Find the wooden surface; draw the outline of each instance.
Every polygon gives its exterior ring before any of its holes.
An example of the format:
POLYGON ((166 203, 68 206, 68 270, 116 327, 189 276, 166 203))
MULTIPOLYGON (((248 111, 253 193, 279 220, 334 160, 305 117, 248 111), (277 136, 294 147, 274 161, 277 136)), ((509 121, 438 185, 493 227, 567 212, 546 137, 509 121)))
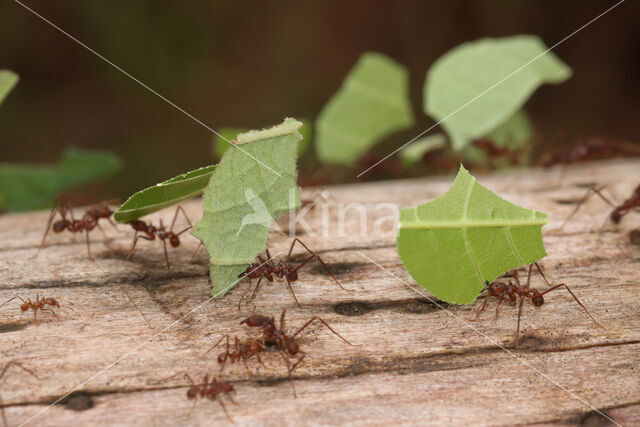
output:
MULTIPOLYGON (((237 406, 226 404, 236 424, 256 425, 523 424, 607 425, 593 407, 624 425, 640 425, 640 246, 631 244, 627 232, 640 226, 640 214, 632 213, 618 226, 601 226, 610 209, 599 200, 592 200, 562 232, 554 232, 590 184, 607 184, 620 201, 640 182, 639 160, 587 164, 560 170, 535 170, 476 176, 481 183, 514 203, 549 213, 550 222, 542 231, 549 256, 541 261, 549 277, 557 282, 565 280, 606 329, 596 328, 565 291, 552 292, 541 309, 525 305, 520 351, 510 354, 496 344, 512 350, 516 317, 515 308, 503 306, 499 320, 493 321, 493 302, 476 323, 466 323, 472 316, 472 306, 438 308, 410 287, 416 285, 398 261, 392 223, 378 224, 387 235, 374 235, 374 223, 391 211, 376 204, 391 203, 403 208, 443 195, 454 177, 365 184, 328 188, 329 196, 304 218, 317 230, 325 208, 331 218, 326 235, 312 236, 300 229, 300 239, 319 252, 339 280, 355 292, 342 292, 316 264, 304 268, 294 290, 304 307, 297 309, 282 282, 264 286, 256 300, 256 312, 276 315, 287 307, 289 329, 318 314, 358 347, 348 347, 318 323, 302 334, 301 348, 309 354, 294 376, 298 399, 293 398, 282 361, 276 353, 266 354, 266 370, 252 360, 250 376, 241 364, 228 365, 223 377, 235 384, 237 406), (367 211, 364 236, 355 207, 347 211, 343 234, 336 222, 339 204, 362 203, 367 211)), ((0 365, 17 359, 41 378, 36 379, 14 368, 0 381, 0 392, 10 426, 28 421, 32 425, 204 425, 229 423, 217 402, 199 401, 194 409, 186 397, 187 384, 183 372, 199 378, 218 371, 215 355, 201 356, 223 334, 257 336, 239 323, 252 309, 237 310, 238 299, 250 291, 248 282, 241 282, 224 298, 204 304, 209 298, 206 255, 202 250, 192 263, 189 258, 197 242, 188 236, 179 249, 170 250, 171 270, 165 269, 161 243, 143 241, 130 261, 125 258, 132 234, 124 226, 120 232, 105 228, 113 239, 107 242, 98 230, 92 234, 95 263, 87 259, 84 239, 66 234, 51 236, 37 259, 30 259, 41 238, 47 212, 0 216, 0 302, 16 295, 33 298, 37 295, 54 297, 63 304, 59 321, 44 313, 38 325, 13 302, 0 308, 0 365), (71 390, 73 394, 48 407, 71 390), (135 299, 139 312, 124 293, 135 299)), ((269 245, 272 251, 287 251, 291 238, 272 232, 269 245)), ((199 219, 200 201, 184 204, 193 221, 199 219)), ((166 210, 152 217, 170 219, 174 211, 166 210)), ((537 278, 534 287, 545 286, 537 278)))

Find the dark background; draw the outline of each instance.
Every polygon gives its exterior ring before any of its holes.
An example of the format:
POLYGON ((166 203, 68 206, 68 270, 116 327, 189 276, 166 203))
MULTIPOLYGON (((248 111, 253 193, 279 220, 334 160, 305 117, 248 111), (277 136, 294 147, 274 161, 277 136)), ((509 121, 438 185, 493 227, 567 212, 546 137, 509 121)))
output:
MULTIPOLYGON (((385 152, 397 147, 434 123, 422 113, 422 88, 427 68, 443 53, 463 42, 489 36, 536 34, 550 47, 613 5, 613 1, 347 1, 183 1, 79 0, 59 2, 29 0, 24 3, 214 129, 227 126, 258 128, 279 123, 287 116, 315 118, 363 51, 380 51, 409 67, 412 99, 417 125, 385 142, 385 152)), ((124 160, 124 168, 114 177, 92 189, 94 196, 123 198, 134 191, 187 170, 211 163, 211 133, 14 2, 6 0, 0 4, 0 67, 16 71, 22 79, 0 108, 0 161, 23 162, 56 162, 66 145, 112 150, 124 160)), ((637 141, 640 130, 640 43, 640 2, 629 0, 555 49, 556 54, 573 68, 573 77, 562 85, 542 87, 526 105, 538 132, 551 133, 562 129, 575 136, 599 135, 637 141)))

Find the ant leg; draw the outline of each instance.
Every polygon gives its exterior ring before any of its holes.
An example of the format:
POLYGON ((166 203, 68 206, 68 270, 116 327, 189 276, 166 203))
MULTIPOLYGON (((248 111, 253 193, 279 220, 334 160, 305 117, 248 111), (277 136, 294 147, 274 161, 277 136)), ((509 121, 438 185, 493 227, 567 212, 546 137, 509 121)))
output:
POLYGON ((45 311, 50 312, 58 319, 56 320, 60 320, 59 316, 56 312, 51 309, 45 308, 43 308, 39 310, 43 312, 45 311))
POLYGON ((37 251, 30 259, 36 258, 38 255, 44 244, 54 218, 56 213, 60 213, 63 219, 65 219, 65 212, 64 207, 63 200, 62 196, 58 194, 56 197, 49 216, 43 237, 37 251), (56 210, 56 206, 59 208, 56 210))
POLYGON ((519 334, 520 326, 520 322, 522 310, 524 299, 524 297, 520 297, 519 305, 518 306, 518 310, 517 325, 515 343, 515 349, 517 352, 518 346, 519 334))
POLYGON ((334 281, 340 288, 346 291, 353 292, 353 290, 344 288, 340 282, 336 278, 324 262, 319 255, 312 251, 301 241, 297 237, 293 241, 287 256, 286 262, 288 262, 294 245, 297 241, 312 255, 309 257, 296 268, 296 272, 310 261, 315 258, 319 262, 334 281))
POLYGON ((204 245, 201 240, 200 242, 196 248, 193 252, 190 258, 190 262, 192 262, 199 250, 204 245))
POLYGON ((232 418, 230 416, 221 398, 219 397, 220 398, 216 399, 220 404, 228 420, 233 424, 234 424, 234 422, 232 418))
POLYGON ((268 369, 262 360, 259 354, 257 353, 256 352, 256 356, 259 363, 266 369, 268 369))
POLYGON ((594 194, 596 194, 611 207, 613 208, 617 207, 613 203, 602 194, 602 190, 606 187, 602 186, 600 187, 592 187, 588 189, 586 193, 576 206, 576 207, 557 230, 562 230, 569 221, 577 212, 582 205, 594 194))
POLYGON ((191 222, 183 208, 179 205, 176 209, 173 220, 172 221, 171 226, 169 230, 172 231, 176 221, 178 214, 178 212, 182 212, 183 215, 189 225, 189 226, 187 230, 193 227, 192 223, 191 222))
POLYGON ((294 338, 304 329, 310 325, 313 321, 317 320, 321 322, 332 332, 342 340, 349 345, 354 346, 354 345, 347 340, 338 333, 325 321, 321 318, 314 316, 304 325, 297 331, 292 335, 292 338, 294 338))
POLYGON ((170 269, 170 267, 168 255, 166 243, 166 240, 163 239, 162 241, 163 243, 164 253, 167 266, 167 269, 170 269))
POLYGON ((286 308, 282 311, 280 319, 280 330, 283 330, 284 328, 285 320, 286 308))
POLYGON ((85 230, 86 237, 86 241, 88 253, 88 256, 91 261, 95 261, 91 254, 90 245, 89 234, 89 230, 85 230))
POLYGON ((291 371, 295 370, 297 366, 301 363, 306 356, 306 353, 305 353, 301 351, 302 355, 294 364, 291 369, 291 371))
POLYGON ((486 304, 490 296, 491 295, 487 295, 484 300, 480 307, 476 312, 476 314, 474 318, 472 319, 469 320, 471 321, 477 321, 477 318, 478 320, 480 314, 484 311, 486 304))
POLYGON ((4 408, 4 403, 1 396, 0 397, 0 414, 3 421, 3 425, 6 427, 8 426, 8 424, 5 413, 4 408))
POLYGON ((134 236, 134 240, 133 238, 132 244, 126 259, 128 260, 132 255, 134 253, 137 242, 139 239, 143 239, 151 241, 155 240, 155 236, 154 239, 144 235, 138 235, 138 231, 135 231, 134 236))
POLYGON ((499 299, 496 307, 494 319, 493 319, 494 321, 498 320, 499 314, 499 308, 503 300, 504 299, 499 299))
MULTIPOLYGON (((225 338, 225 335, 223 335, 215 344, 204 353, 202 357, 204 357, 212 350, 218 346, 221 341, 225 338)), ((228 341, 228 335, 226 335, 227 339, 228 341)))
POLYGON ((542 276, 544 280, 547 285, 547 286, 551 286, 551 283, 549 283, 545 275, 541 269, 537 262, 534 263, 541 276, 542 276))
MULTIPOLYGON (((2 304, 0 304, 0 308, 1 307, 15 299, 19 299, 21 300, 23 304, 27 302, 22 298, 19 296, 15 296, 6 301, 2 304)), ((1 379, 1 374, 0 377, 1 379)))
POLYGON ((288 373, 288 377, 292 390, 294 398, 297 398, 292 376, 292 370, 288 359, 284 353, 280 351, 279 355, 280 354, 284 360, 286 364, 288 373))
POLYGON ((0 379, 4 377, 5 374, 11 366, 16 366, 28 373, 35 378, 39 380, 41 379, 34 372, 29 369, 25 367, 20 363, 14 360, 7 362, 4 367, 0 373, 0 379))
POLYGON ((257 294, 257 292, 260 286, 260 285, 263 278, 262 275, 258 280, 257 284, 248 301, 247 304, 253 301, 253 300, 257 294))
POLYGON ((566 284, 558 284, 540 293, 540 295, 543 295, 550 292, 555 290, 561 287, 565 287, 567 290, 575 300, 582 308, 585 312, 591 319, 596 325, 604 329, 605 329, 600 323, 596 321, 593 317, 588 311, 584 305, 580 302, 576 296, 570 289, 566 284))
POLYGON ((291 284, 288 278, 285 275, 285 280, 290 291, 290 292, 294 299, 296 303, 299 307, 301 306, 294 292, 293 291, 291 284))

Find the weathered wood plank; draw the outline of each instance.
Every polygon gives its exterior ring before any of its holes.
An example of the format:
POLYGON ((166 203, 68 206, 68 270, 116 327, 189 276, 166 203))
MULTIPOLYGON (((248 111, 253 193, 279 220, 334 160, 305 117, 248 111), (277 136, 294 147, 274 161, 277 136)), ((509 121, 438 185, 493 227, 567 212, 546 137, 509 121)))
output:
MULTIPOLYGON (((516 317, 512 307, 504 307, 500 318, 494 323, 492 306, 471 328, 462 322, 472 317, 470 307, 447 307, 455 316, 439 309, 405 284, 414 284, 397 258, 394 233, 372 234, 375 222, 390 213, 376 204, 389 202, 403 208, 441 195, 451 183, 451 177, 328 188, 329 198, 308 214, 308 224, 318 232, 324 209, 330 214, 327 236, 304 234, 300 238, 317 251, 352 293, 341 291, 317 265, 304 269, 294 287, 303 307, 296 308, 286 288, 280 282, 263 287, 256 301, 258 311, 276 315, 288 307, 291 328, 318 314, 359 347, 350 347, 316 324, 303 334, 302 347, 309 355, 295 373, 299 399, 292 399, 285 369, 276 354, 267 355, 269 369, 250 376, 241 365, 226 368, 225 377, 237 384, 239 406, 228 406, 235 421, 250 424, 294 424, 483 423, 578 423, 593 410, 496 346, 482 334, 511 349, 516 317), (363 236, 355 207, 348 211, 342 230, 337 223, 340 203, 363 203, 367 218, 363 236), (366 256, 398 277, 400 281, 367 260, 366 256)), ((251 291, 248 282, 242 282, 225 297, 197 308, 209 298, 205 251, 189 262, 197 242, 187 238, 179 249, 169 251, 173 268, 167 272, 159 242, 144 242, 131 260, 125 260, 131 233, 107 231, 114 239, 106 243, 98 231, 92 238, 96 263, 87 259, 83 238, 73 243, 68 235, 52 236, 38 258, 30 260, 39 243, 47 213, 41 212, 0 217, 3 247, 0 251, 0 303, 15 295, 34 298, 36 292, 59 299, 64 306, 60 322, 44 315, 37 326, 12 303, 0 309, 0 365, 17 358, 43 378, 38 381, 19 371, 10 371, 0 384, 10 424, 21 422, 125 355, 121 362, 78 388, 89 395, 95 406, 80 413, 56 404, 35 421, 41 424, 204 424, 226 420, 217 402, 200 402, 192 412, 184 394, 187 381, 169 376, 188 372, 194 377, 218 370, 214 355, 205 359, 200 356, 223 334, 253 335, 238 323, 252 308, 237 309, 238 299, 251 291), (131 295, 144 316, 131 304, 124 291, 131 295)), ((527 305, 523 315, 523 339, 517 356, 591 404, 622 420, 633 420, 640 402, 639 382, 640 308, 635 300, 640 293, 640 247, 631 244, 626 233, 640 223, 632 213, 619 227, 598 230, 610 208, 594 199, 561 233, 551 231, 559 226, 590 183, 609 184, 622 199, 640 180, 640 161, 614 161, 569 168, 562 178, 553 171, 534 170, 479 176, 479 181, 513 202, 550 213, 550 224, 543 229, 548 255, 542 263, 553 280, 567 282, 606 329, 596 329, 566 292, 553 292, 540 310, 527 305)), ((291 238, 273 233, 270 238, 273 251, 286 251, 291 238)), ((185 204, 192 220, 198 218, 198 201, 185 204)), ((171 216, 170 210, 154 217, 171 216)), ((395 226, 386 222, 387 232, 395 226)))

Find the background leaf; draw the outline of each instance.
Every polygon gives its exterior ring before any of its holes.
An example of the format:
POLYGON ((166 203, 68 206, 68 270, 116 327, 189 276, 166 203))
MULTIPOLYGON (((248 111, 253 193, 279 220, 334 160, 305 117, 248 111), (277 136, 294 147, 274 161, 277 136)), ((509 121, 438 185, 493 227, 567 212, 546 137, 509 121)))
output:
POLYGON ((446 141, 445 135, 441 133, 430 135, 420 138, 403 148, 399 153, 400 159, 405 166, 406 167, 411 167, 420 161, 424 156, 424 155, 430 151, 445 147, 446 141))
POLYGON ((371 147, 391 133, 411 126, 414 121, 408 94, 408 73, 405 67, 379 53, 364 53, 345 79, 342 86, 321 111, 316 122, 316 136, 315 145, 319 159, 324 162, 351 166, 371 147))
POLYGON ((487 38, 464 44, 450 51, 436 61, 427 74, 424 89, 424 107, 426 114, 439 121, 443 119, 521 67, 526 66, 445 120, 442 125, 450 137, 455 150, 461 149, 472 140, 486 135, 522 107, 525 102, 538 87, 545 83, 559 83, 570 77, 572 71, 550 51, 525 66, 529 62, 545 51, 546 47, 538 37, 523 35, 496 39, 487 38))
POLYGON ((8 94, 15 86, 19 80, 19 76, 15 73, 11 71, 7 70, 0 70, 0 104, 2 103, 8 94))
POLYGON ((58 165, 18 164, 0 163, 0 192, 4 200, 4 208, 10 211, 22 211, 50 206, 55 195, 85 183, 103 178, 110 175, 120 168, 120 161, 114 154, 105 151, 91 150, 83 150, 75 148, 68 148, 64 153, 58 165))
POLYGON ((177 176, 168 180, 137 192, 130 197, 114 214, 114 219, 119 222, 128 222, 168 207, 201 195, 204 189, 207 185, 216 165, 210 165, 177 176))
POLYGON ((537 261, 546 255, 542 240, 541 227, 548 222, 546 214, 523 208, 506 201, 482 186, 461 166, 454 184, 446 194, 430 202, 400 211, 397 243, 399 255, 405 267, 417 282, 443 301, 458 304, 471 304, 484 287, 486 280, 490 282, 508 270, 537 261))
POLYGON ((238 277, 257 256, 265 250, 269 227, 274 219, 292 209, 300 207, 299 189, 296 184, 297 176, 297 147, 301 137, 297 131, 303 124, 294 119, 287 119, 281 124, 269 129, 244 133, 237 136, 236 143, 244 152, 234 147, 225 153, 213 174, 208 186, 204 192, 203 217, 191 233, 203 242, 209 252, 211 260, 210 273, 213 295, 222 296, 238 281, 238 277), (265 167, 253 159, 258 159, 277 172, 280 176, 265 167))

